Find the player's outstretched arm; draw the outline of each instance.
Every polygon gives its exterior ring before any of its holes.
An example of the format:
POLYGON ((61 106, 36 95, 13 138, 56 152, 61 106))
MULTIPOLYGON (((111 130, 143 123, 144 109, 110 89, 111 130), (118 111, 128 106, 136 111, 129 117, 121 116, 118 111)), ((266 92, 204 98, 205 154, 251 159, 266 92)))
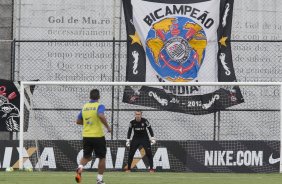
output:
POLYGON ((79 119, 77 119, 76 122, 76 124, 81 125, 83 125, 83 120, 79 119))
POLYGON ((130 121, 129 126, 129 128, 128 129, 126 143, 126 147, 130 147, 130 141, 132 130, 132 126, 130 121))
POLYGON ((83 125, 82 112, 81 110, 77 117, 76 124, 81 125, 83 125))
POLYGON ((127 139, 126 142, 126 147, 130 147, 130 139, 127 139))
POLYGON ((151 146, 152 145, 156 144, 156 138, 154 137, 154 133, 150 124, 148 120, 146 120, 146 126, 149 131, 151 139, 150 137, 151 146))
POLYGON ((149 131, 151 137, 154 137, 154 135, 151 125, 147 119, 146 121, 146 127, 149 131))
POLYGON ((111 128, 107 122, 105 115, 103 113, 99 113, 98 115, 101 121, 107 129, 109 133, 110 131, 111 133, 111 128))
POLYGON ((155 137, 151 137, 150 139, 151 145, 157 144, 156 143, 156 138, 155 137))

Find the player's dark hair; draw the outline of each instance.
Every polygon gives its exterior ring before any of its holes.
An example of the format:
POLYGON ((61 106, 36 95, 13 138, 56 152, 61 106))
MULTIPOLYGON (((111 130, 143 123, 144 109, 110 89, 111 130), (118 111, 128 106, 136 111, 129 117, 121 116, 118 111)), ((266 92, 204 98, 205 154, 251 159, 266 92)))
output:
POLYGON ((90 92, 90 99, 92 100, 96 100, 100 99, 100 93, 98 89, 92 89, 90 92))
POLYGON ((136 112, 140 112, 142 115, 142 111, 138 109, 139 110, 134 111, 136 112))

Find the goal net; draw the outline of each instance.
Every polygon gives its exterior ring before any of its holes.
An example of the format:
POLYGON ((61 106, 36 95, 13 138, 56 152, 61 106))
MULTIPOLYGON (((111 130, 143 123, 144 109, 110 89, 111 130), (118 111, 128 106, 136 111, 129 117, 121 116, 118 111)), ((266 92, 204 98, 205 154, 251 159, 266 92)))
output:
MULTIPOLYGON (((152 148, 154 159, 154 167, 158 170, 184 172, 280 172, 280 155, 280 109, 281 105, 280 92, 280 83, 188 83, 172 83, 137 83, 120 82, 116 83, 106 82, 40 82, 21 82, 21 108, 26 107, 21 113, 21 119, 19 139, 20 160, 18 164, 19 168, 32 168, 36 170, 52 170, 71 171, 75 170, 82 155, 82 127, 76 124, 76 118, 84 103, 89 102, 89 91, 94 88, 99 89, 101 94, 100 103, 106 106, 106 116, 112 127, 112 134, 106 133, 107 147, 106 166, 107 170, 123 170, 127 164, 128 150, 125 145, 129 122, 134 118, 134 111, 139 110, 143 111, 143 117, 147 118, 152 126, 157 142, 152 148), (181 85, 181 89, 191 89, 196 86, 202 92, 217 95, 209 91, 219 91, 231 99, 238 97, 232 93, 240 88, 242 96, 240 103, 214 96, 207 100, 199 93, 195 101, 191 101, 189 96, 178 98, 171 97, 167 89, 174 89, 181 85), (161 89, 169 95, 164 102, 165 96, 152 93, 147 89, 161 89), (147 98, 139 96, 142 89, 149 94, 147 98), (207 112, 207 105, 215 107, 207 112), (171 103, 176 104, 168 109, 167 105, 171 103), (31 87, 33 92, 29 92, 31 87)), ((144 151, 141 147, 134 156, 133 169, 142 170, 147 169, 148 163, 144 151)), ((98 162, 95 158, 84 167, 87 169, 97 169, 98 162)))

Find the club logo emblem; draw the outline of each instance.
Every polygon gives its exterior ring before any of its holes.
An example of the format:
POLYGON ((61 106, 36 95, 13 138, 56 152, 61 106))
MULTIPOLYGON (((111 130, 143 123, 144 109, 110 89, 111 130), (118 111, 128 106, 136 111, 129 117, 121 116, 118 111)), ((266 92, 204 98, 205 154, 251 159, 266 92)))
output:
POLYGON ((159 76, 165 80, 163 81, 182 82, 191 81, 197 77, 200 68, 204 60, 207 43, 206 35, 202 27, 191 19, 184 17, 177 17, 175 18, 167 18, 155 23, 149 31, 146 41, 146 52, 150 62, 152 66, 159 76))

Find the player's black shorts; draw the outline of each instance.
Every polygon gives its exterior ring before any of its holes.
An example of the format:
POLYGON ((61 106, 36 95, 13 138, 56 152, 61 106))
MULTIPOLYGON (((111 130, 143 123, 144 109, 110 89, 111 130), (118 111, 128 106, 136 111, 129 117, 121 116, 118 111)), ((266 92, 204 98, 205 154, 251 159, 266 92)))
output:
POLYGON ((137 137, 133 137, 131 144, 133 148, 134 147, 138 148, 139 146, 143 146, 145 148, 151 148, 150 142, 151 141, 147 138, 140 137, 142 138, 137 137))
POLYGON ((94 137, 96 138, 88 137, 84 137, 83 140, 83 154, 84 158, 88 158, 91 157, 93 152, 94 152, 96 157, 101 159, 106 157, 106 142, 105 137, 94 137))

